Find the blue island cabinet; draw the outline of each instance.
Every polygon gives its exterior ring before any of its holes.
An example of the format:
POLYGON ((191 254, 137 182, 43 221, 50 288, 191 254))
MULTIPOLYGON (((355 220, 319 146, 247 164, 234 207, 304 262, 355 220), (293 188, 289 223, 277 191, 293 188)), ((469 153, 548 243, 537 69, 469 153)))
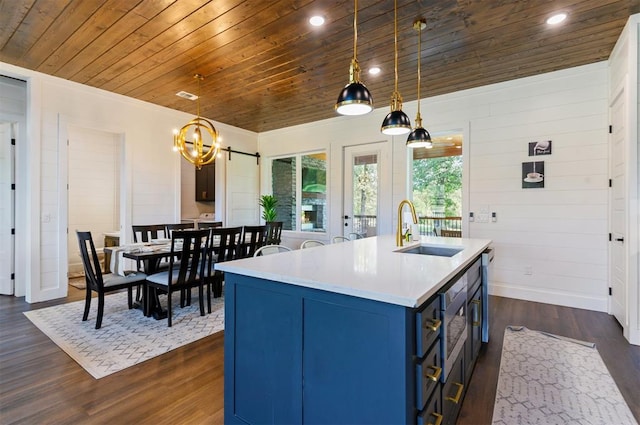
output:
POLYGON ((414 362, 416 325, 416 309, 247 276, 225 272, 225 312, 224 411, 226 424, 398 424, 416 423, 415 401, 416 383, 414 362))

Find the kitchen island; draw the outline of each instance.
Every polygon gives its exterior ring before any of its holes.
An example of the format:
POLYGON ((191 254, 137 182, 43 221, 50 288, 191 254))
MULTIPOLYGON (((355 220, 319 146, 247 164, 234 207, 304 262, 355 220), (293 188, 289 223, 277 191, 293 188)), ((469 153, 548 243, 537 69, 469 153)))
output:
MULTIPOLYGON (((225 423, 386 423, 426 423, 448 413, 441 401, 448 398, 460 400, 462 382, 449 397, 446 382, 441 376, 441 320, 439 292, 464 278, 478 283, 477 293, 487 286, 480 284, 480 256, 489 245, 490 240, 425 237, 396 248, 394 235, 389 235, 326 246, 216 264, 216 269, 225 271, 225 423), (396 252, 418 246, 427 245, 461 249, 451 257, 396 252)), ((469 348, 460 353, 460 367, 453 366, 451 374, 460 369, 463 376, 459 380, 465 381, 464 357, 473 351, 469 348)), ((477 310, 464 320, 480 322, 483 315, 477 310)))

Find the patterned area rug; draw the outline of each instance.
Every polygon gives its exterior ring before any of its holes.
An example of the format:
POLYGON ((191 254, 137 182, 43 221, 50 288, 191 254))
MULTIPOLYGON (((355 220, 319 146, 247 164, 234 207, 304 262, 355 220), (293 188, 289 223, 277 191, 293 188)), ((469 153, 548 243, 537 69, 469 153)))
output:
MULTIPOLYGON (((210 335, 224 329, 224 298, 212 299, 212 313, 200 317, 197 296, 192 297, 192 305, 184 308, 179 308, 179 294, 174 294, 173 303, 173 321, 171 329, 167 325, 167 320, 156 320, 150 317, 145 317, 139 309, 127 309, 127 298, 126 291, 106 296, 102 327, 96 330, 97 299, 93 298, 88 321, 82 322, 84 300, 26 312, 24 314, 46 335, 96 379, 106 376, 210 335)), ((162 306, 166 306, 166 296, 160 296, 162 306)))
POLYGON ((497 425, 528 424, 608 424, 637 424, 594 344, 570 339, 517 326, 508 326, 505 332, 492 424, 497 425))

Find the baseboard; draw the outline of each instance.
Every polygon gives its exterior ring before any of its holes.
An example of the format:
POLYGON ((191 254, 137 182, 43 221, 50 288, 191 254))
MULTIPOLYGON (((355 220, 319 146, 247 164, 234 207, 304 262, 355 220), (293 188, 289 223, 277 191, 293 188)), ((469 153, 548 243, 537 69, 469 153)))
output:
POLYGON ((606 297, 592 297, 558 291, 540 290, 520 287, 499 282, 489 282, 489 294, 492 295, 523 300, 543 303, 596 311, 608 313, 607 301, 606 297))

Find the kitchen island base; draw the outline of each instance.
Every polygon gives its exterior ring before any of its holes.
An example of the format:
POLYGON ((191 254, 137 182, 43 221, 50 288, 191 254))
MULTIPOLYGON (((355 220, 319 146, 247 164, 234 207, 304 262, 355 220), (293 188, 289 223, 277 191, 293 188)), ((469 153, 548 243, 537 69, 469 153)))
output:
POLYGON ((415 421, 413 369, 409 341, 413 339, 415 324, 411 310, 405 307, 233 274, 225 274, 225 424, 288 423, 380 423, 409 423, 415 421))

